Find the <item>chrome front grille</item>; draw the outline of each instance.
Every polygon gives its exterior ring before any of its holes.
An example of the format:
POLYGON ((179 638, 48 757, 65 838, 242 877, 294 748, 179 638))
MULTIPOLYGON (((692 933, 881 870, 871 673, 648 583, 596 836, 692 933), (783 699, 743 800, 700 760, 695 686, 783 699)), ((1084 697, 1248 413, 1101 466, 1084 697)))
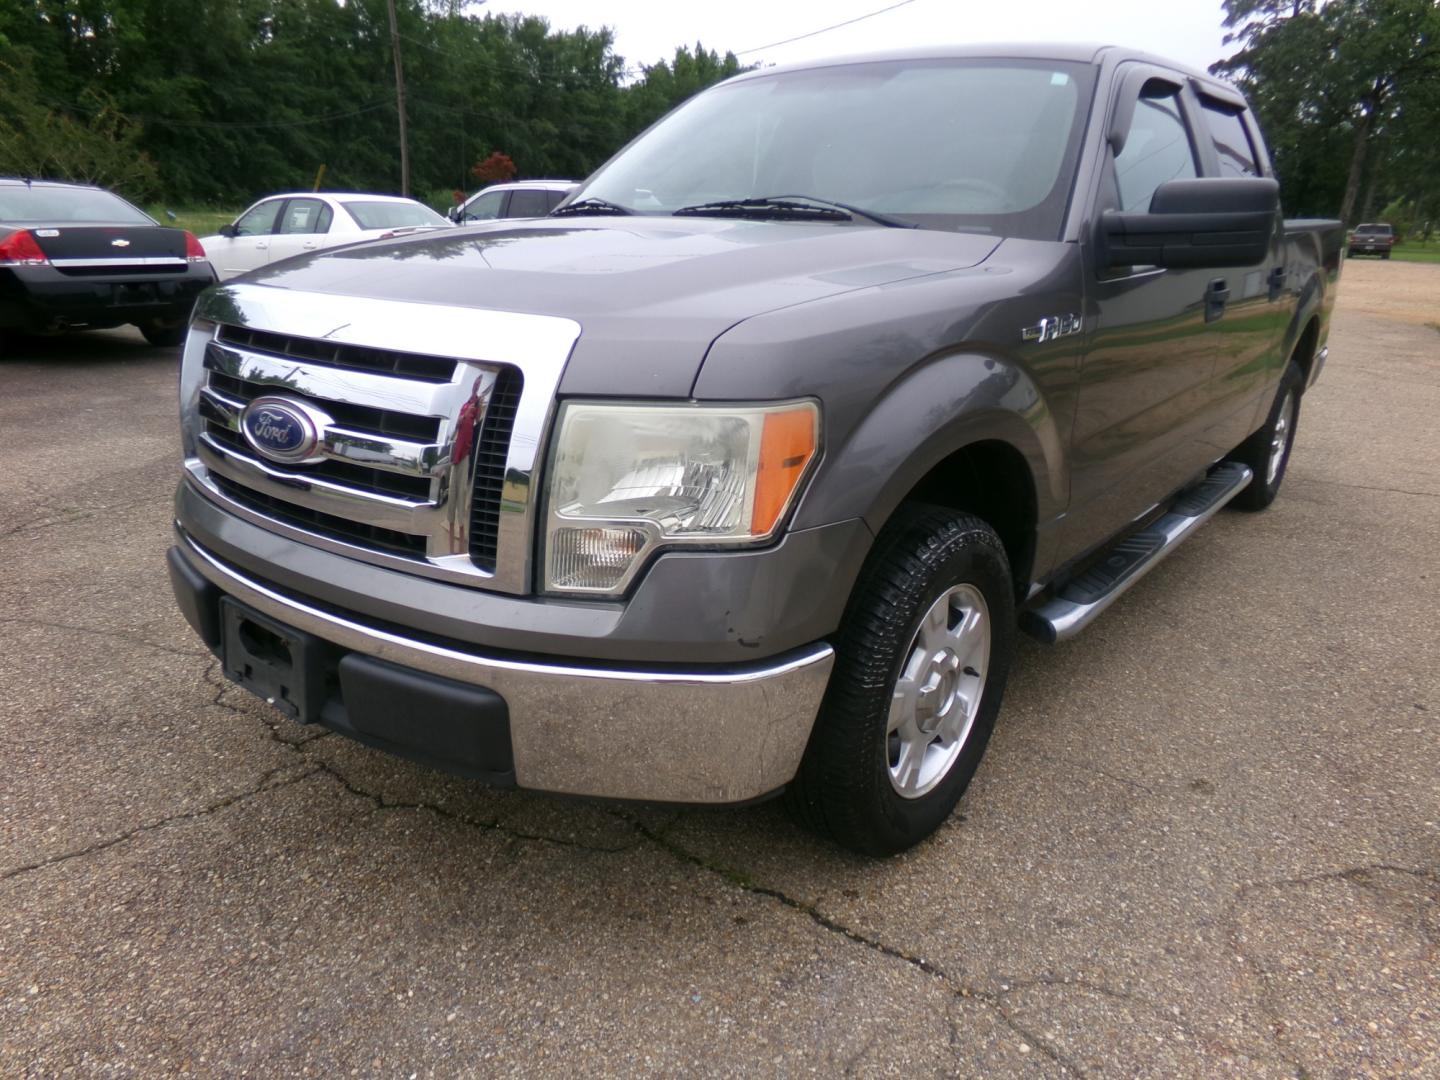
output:
POLYGON ((203 353, 204 376, 198 399, 200 454, 219 493, 262 518, 336 543, 426 564, 445 559, 452 574, 468 556, 475 574, 493 574, 497 547, 499 484, 494 481, 497 468, 501 478, 520 377, 513 369, 353 346, 222 325, 203 353), (322 435, 319 462, 278 465, 252 448, 241 431, 245 408, 256 398, 278 396, 316 408, 332 419, 322 435), (499 419, 492 410, 502 379, 505 385, 499 419), (474 500, 478 466, 482 500, 474 500))
POLYGON ((416 302, 342 296, 247 284, 226 284, 203 295, 185 349, 180 380, 187 472, 204 494, 235 516, 292 539, 362 561, 513 595, 529 592, 536 498, 535 478, 561 373, 581 328, 569 319, 416 302), (264 453, 245 429, 246 409, 261 396, 309 418, 320 440, 292 455, 270 446, 264 453))

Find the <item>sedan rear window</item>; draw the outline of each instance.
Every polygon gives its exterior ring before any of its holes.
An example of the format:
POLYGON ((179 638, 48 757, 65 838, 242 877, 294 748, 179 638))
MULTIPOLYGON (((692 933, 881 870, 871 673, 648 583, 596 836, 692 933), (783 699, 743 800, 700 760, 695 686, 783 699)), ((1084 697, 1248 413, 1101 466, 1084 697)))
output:
POLYGON ((153 225, 153 220, 126 201, 111 193, 98 189, 66 187, 62 186, 7 184, 0 187, 0 221, 38 223, 94 222, 99 223, 153 225))
POLYGON ((419 227, 444 227, 450 224, 444 217, 417 203, 398 203, 374 201, 344 201, 343 205, 362 229, 385 229, 419 227))

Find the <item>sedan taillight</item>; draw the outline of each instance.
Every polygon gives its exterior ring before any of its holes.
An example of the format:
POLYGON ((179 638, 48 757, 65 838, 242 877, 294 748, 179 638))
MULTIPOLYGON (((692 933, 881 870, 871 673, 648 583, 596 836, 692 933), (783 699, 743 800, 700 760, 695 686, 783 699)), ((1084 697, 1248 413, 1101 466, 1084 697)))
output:
POLYGON ((31 232, 27 230, 19 230, 0 240, 0 265, 48 265, 48 259, 31 232))
POLYGON ((186 256, 187 260, 192 263, 205 261, 207 257, 204 248, 200 241, 192 232, 185 231, 186 256))

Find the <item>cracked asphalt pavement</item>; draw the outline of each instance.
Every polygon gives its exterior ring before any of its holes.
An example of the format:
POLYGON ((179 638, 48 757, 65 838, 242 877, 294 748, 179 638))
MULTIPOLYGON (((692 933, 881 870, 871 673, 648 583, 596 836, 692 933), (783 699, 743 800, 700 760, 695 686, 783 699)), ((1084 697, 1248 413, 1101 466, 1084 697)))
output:
POLYGON ((1073 643, 1049 648, 1026 642, 990 752, 955 818, 930 843, 891 861, 852 858, 795 829, 776 806, 713 812, 601 804, 486 790, 294 724, 227 684, 174 609, 163 566, 177 462, 174 355, 126 331, 16 344, 0 363, 0 1070, 5 1076, 661 1074, 1352 1077, 1440 1075, 1440 556, 1440 266, 1354 261, 1345 268, 1327 371, 1304 403, 1290 475, 1278 503, 1263 515, 1221 514, 1073 643))

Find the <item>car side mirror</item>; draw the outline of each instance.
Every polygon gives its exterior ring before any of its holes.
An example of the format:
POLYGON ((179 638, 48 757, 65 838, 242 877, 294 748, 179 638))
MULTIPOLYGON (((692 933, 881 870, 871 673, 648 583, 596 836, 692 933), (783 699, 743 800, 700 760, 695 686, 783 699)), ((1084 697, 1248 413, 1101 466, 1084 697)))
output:
POLYGON ((218 231, 221 236, 229 238, 236 238, 239 234, 238 227, 233 223, 228 223, 221 226, 218 231))
POLYGON ((1172 268, 1216 268, 1252 266, 1267 258, 1279 209, 1279 184, 1273 178, 1247 177, 1174 180, 1161 184, 1154 193, 1148 212, 1106 211, 1101 218, 1102 264, 1110 268, 1145 266, 1172 268))

